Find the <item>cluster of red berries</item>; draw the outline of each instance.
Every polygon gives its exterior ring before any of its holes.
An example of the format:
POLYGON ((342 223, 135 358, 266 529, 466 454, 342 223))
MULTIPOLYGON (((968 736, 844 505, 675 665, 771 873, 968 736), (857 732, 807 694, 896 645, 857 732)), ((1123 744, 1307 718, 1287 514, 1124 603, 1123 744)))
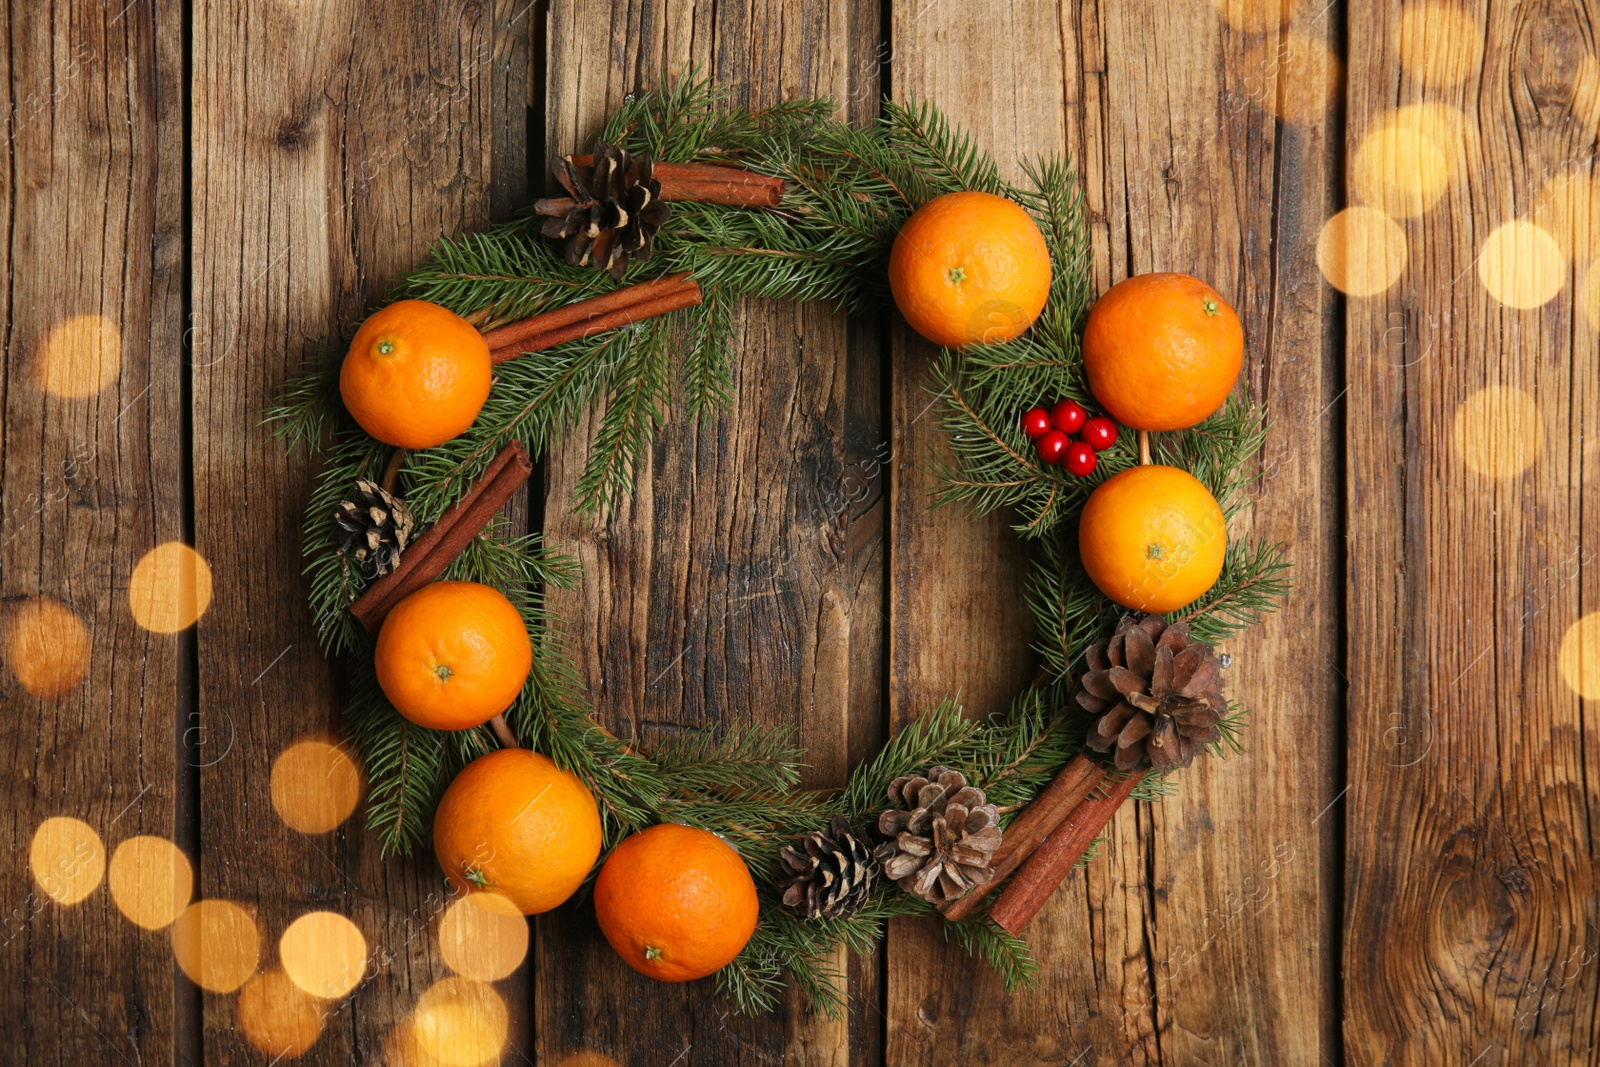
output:
POLYGON ((1081 477, 1092 473, 1097 463, 1097 453, 1110 448, 1116 443, 1118 434, 1116 425, 1110 418, 1103 416, 1090 417, 1082 406, 1070 399, 1063 399, 1048 410, 1042 407, 1032 408, 1022 416, 1022 430, 1034 444, 1040 459, 1047 463, 1061 463, 1069 473, 1081 477))

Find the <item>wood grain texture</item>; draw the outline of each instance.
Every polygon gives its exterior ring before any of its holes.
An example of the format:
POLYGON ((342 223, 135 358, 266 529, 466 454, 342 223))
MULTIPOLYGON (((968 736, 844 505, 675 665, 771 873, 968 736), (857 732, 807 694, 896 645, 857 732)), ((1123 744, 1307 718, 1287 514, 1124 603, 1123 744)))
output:
POLYGON ((1410 259, 1397 284, 1379 296, 1349 301, 1347 318, 1350 709, 1344 972, 1348 1063, 1566 1064, 1595 1062, 1600 1008, 1600 893, 1596 884, 1594 815, 1600 802, 1593 712, 1563 680, 1558 664, 1563 635, 1596 602, 1595 441, 1600 418, 1594 327, 1574 296, 1597 249, 1591 211, 1555 241, 1577 257, 1555 262, 1562 288, 1548 303, 1522 311, 1499 303, 1481 281, 1504 264, 1524 280, 1540 269, 1535 243, 1510 261, 1487 246, 1498 227, 1535 214, 1541 188, 1557 174, 1589 181, 1596 135, 1585 101, 1598 15, 1592 4, 1464 5, 1484 58, 1456 82, 1420 79, 1401 51, 1397 13, 1350 35, 1349 155, 1399 107, 1426 102, 1449 120, 1430 135, 1449 166, 1448 188, 1431 210, 1402 222, 1410 259), (1490 387, 1524 393, 1527 419, 1463 417, 1464 404, 1490 387))
MULTIPOLYGON (((634 494, 605 526, 579 521, 569 507, 592 421, 550 455, 546 533, 584 563, 582 585, 551 600, 570 633, 599 715, 614 731, 652 744, 686 727, 724 723, 793 724, 808 751, 809 785, 842 785, 849 765, 876 746, 882 685, 882 530, 879 362, 871 323, 852 325, 824 306, 745 301, 735 307, 733 403, 730 412, 697 425, 675 412, 635 479, 634 494)), ((758 105, 806 95, 831 95, 854 120, 877 113, 877 4, 853 0, 811 4, 779 0, 711 5, 648 2, 613 5, 590 0, 551 7, 547 142, 552 153, 587 150, 605 115, 630 91, 655 86, 697 63, 741 104, 758 105)), ((539 922, 537 1030, 540 1055, 556 1062, 577 1051, 594 1050, 626 1063, 844 1063, 876 1060, 876 968, 872 960, 847 962, 854 1006, 849 1021, 802 1014, 796 1003, 775 1019, 743 1020, 716 998, 710 981, 675 987, 652 982, 627 969, 597 934, 590 910, 572 905, 539 922)))
MULTIPOLYGON (((299 570, 299 525, 312 474, 303 454, 287 452, 260 423, 264 407, 300 362, 338 341, 439 236, 482 226, 498 208, 489 178, 508 174, 500 140, 523 143, 523 88, 507 89, 494 70, 496 56, 526 51, 511 40, 529 33, 526 4, 272 3, 197 5, 193 18, 193 112, 194 506, 196 543, 216 574, 216 600, 199 627, 200 704, 206 742, 201 754, 202 881, 205 895, 239 900, 252 912, 261 933, 264 967, 276 966, 275 943, 289 922, 310 909, 347 915, 362 930, 370 951, 367 979, 353 999, 330 1005, 313 1063, 375 1062, 424 990, 449 974, 435 949, 434 921, 446 903, 443 881, 425 846, 413 860, 382 862, 359 814, 331 835, 304 836, 283 825, 269 802, 268 779, 273 759, 292 741, 337 722, 335 673, 316 647, 299 570)), ((206 1000, 207 1062, 256 1060, 237 1028, 231 996, 206 1000)), ((511 1048, 527 1046, 527 1014, 512 1010, 511 1048)), ((518 977, 495 987, 514 1007, 527 996, 518 977)))
MULTIPOLYGON (((6 1058, 36 1064, 171 1062, 177 1023, 171 953, 163 938, 124 921, 103 885, 80 904, 59 907, 29 873, 29 849, 37 824, 53 815, 83 819, 99 834, 104 850, 67 859, 105 862, 120 841, 142 833, 174 840, 181 637, 148 633, 136 625, 129 611, 128 578, 144 551, 183 536, 180 411, 182 311, 182 20, 178 4, 52 6, 18 2, 0 19, 7 121, 0 135, 0 183, 10 210, 0 214, 5 351, 0 386, 0 628, 15 640, 21 612, 38 596, 65 605, 89 636, 86 674, 63 693, 35 695, 19 679, 28 662, 8 662, 0 672, 0 742, 8 756, 0 802, 9 849, 5 868, 0 958, 5 974, 6 1058), (78 316, 102 316, 119 343, 101 350, 104 363, 56 330, 78 316), (71 386, 75 396, 47 395, 45 381, 71 386), (89 385, 102 365, 107 372, 102 389, 89 385)), ((53 626, 35 635, 46 647, 64 639, 64 628, 53 626)))

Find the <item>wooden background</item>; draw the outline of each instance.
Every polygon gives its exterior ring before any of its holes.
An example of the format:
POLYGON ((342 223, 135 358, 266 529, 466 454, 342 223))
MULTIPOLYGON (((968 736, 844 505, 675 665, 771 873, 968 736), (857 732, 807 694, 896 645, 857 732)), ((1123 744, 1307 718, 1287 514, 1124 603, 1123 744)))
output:
MULTIPOLYGON (((1195 272, 1234 301, 1248 335, 1247 383, 1273 417, 1247 525, 1292 544, 1300 579, 1284 613, 1232 644, 1238 697, 1255 708, 1245 756, 1186 772, 1172 800, 1119 813, 1101 859, 1068 882, 1028 933, 1043 966, 1039 987, 1011 998, 929 925, 898 924, 876 957, 848 960, 850 1017, 736 1018, 708 987, 651 985, 618 963, 577 908, 539 919, 523 969, 494 987, 511 1011, 505 1063, 603 1064, 1560 1064, 1600 1062, 1599 761, 1594 712, 1558 669, 1564 635, 1600 601, 1595 488, 1600 441, 1592 214, 1564 233, 1561 292, 1530 310, 1503 306, 1479 282, 1490 232, 1535 211, 1552 176, 1591 182, 1600 109, 1600 11, 1588 2, 1288 0, 1026 0, 990 5, 941 0, 327 0, 11 2, 4 33, 4 374, 0 378, 0 607, 44 594, 69 606, 93 637, 88 677, 66 695, 40 700, 0 670, 1 815, 12 846, 0 886, 7 1063, 272 1063, 239 1033, 233 997, 201 993, 175 972, 169 939, 124 922, 103 890, 73 908, 43 902, 27 871, 30 837, 48 815, 81 817, 110 845, 137 832, 175 840, 196 864, 201 895, 241 901, 262 929, 265 966, 286 923, 312 907, 351 916, 374 951, 368 979, 326 1022, 305 1063, 383 1062, 422 989, 449 974, 432 939, 441 879, 430 861, 383 862, 357 821, 317 838, 285 828, 267 800, 271 760, 291 741, 337 723, 334 679, 310 632, 296 544, 311 470, 262 429, 261 410, 300 359, 351 326, 436 239, 508 217, 544 185, 546 153, 582 147, 624 95, 697 63, 746 104, 828 94, 851 120, 871 121, 884 97, 934 99, 1002 160, 1064 149, 1083 169, 1100 285, 1149 269, 1195 272), (1362 194, 1359 147, 1394 108, 1421 103, 1454 108, 1447 191, 1426 213, 1401 219, 1410 261, 1377 295, 1344 298, 1317 269, 1323 223, 1362 194), (128 574, 146 550, 170 539, 191 542, 212 567, 217 595, 197 627, 174 637, 145 632, 129 617, 128 574), (54 325, 90 313, 121 330, 121 372, 87 399, 44 395, 35 364, 54 325), (1463 425, 1463 403, 1486 386, 1522 389, 1536 414, 1463 425), (1489 477, 1468 461, 1484 434, 1528 454, 1511 476, 1489 477)), ((669 424, 616 521, 595 529, 566 506, 583 457, 572 447, 552 455, 524 512, 583 560, 585 584, 557 599, 600 709, 619 729, 651 736, 713 720, 799 723, 817 785, 835 784, 891 731, 955 688, 974 714, 998 709, 1030 669, 1019 553, 1002 523, 927 512, 923 459, 937 443, 922 382, 930 348, 887 316, 846 321, 819 307, 750 302, 741 307, 733 409, 712 425, 669 424)))

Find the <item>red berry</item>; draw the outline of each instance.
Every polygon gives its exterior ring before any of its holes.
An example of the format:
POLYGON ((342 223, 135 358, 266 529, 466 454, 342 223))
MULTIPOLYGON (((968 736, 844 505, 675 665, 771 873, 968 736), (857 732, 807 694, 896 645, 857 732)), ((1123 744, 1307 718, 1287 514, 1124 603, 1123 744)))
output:
POLYGON ((1051 428, 1050 415, 1041 407, 1036 407, 1026 412, 1022 418, 1022 430, 1030 440, 1035 440, 1047 433, 1051 428))
POLYGON ((1067 471, 1073 475, 1081 477, 1086 476, 1093 472, 1097 464, 1097 457, 1095 451, 1087 444, 1081 441, 1072 441, 1067 448, 1062 462, 1067 471))
POLYGON ((1067 435, 1055 430, 1051 430, 1039 437, 1035 443, 1036 450, 1041 460, 1047 463, 1054 463, 1059 461, 1063 453, 1067 451, 1071 443, 1067 435))
POLYGON ((1083 425, 1080 436, 1082 441, 1096 452, 1104 451, 1115 445, 1118 435, 1116 424, 1109 418, 1101 416, 1088 419, 1083 425))
POLYGON ((1085 410, 1073 400, 1065 399, 1055 405, 1050 414, 1050 423, 1056 429, 1069 435, 1078 431, 1084 424, 1087 416, 1085 410))

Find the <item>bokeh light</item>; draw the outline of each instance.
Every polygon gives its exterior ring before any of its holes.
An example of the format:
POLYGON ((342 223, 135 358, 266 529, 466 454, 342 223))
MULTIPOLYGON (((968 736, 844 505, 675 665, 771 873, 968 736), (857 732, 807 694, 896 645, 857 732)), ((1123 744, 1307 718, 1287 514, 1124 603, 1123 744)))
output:
POLYGON ((288 746, 275 760, 271 771, 269 789, 274 808, 286 824, 297 831, 313 834, 331 831, 344 822, 354 811, 362 793, 362 780, 359 768, 347 750, 335 744, 321 740, 304 740, 288 746))
POLYGON ((1229 26, 1237 30, 1254 33, 1276 31, 1286 22, 1285 5, 1290 0, 1214 0, 1217 11, 1229 26))
POLYGON ((1351 162, 1351 189, 1356 199, 1398 218, 1413 218, 1421 215, 1438 203, 1448 188, 1451 180, 1451 145, 1431 123, 1404 120, 1397 114, 1372 124, 1364 135, 1351 162))
POLYGON ((36 596, 23 601, 9 615, 6 621, 4 652, 7 665, 20 684, 30 693, 42 699, 53 699, 66 694, 80 682, 88 670, 91 641, 85 625, 71 609, 50 597, 36 596))
POLYGON ((40 375, 43 388, 49 394, 66 398, 82 398, 98 394, 119 377, 122 363, 122 339, 118 326, 100 314, 71 317, 53 328, 42 346, 40 357, 40 375))
POLYGON ((1583 173, 1565 172, 1550 179, 1541 189, 1529 214, 1532 220, 1555 239, 1563 254, 1573 260, 1587 260, 1600 253, 1600 178, 1583 173))
POLYGON ((1398 280, 1406 265, 1408 257, 1406 237, 1400 225, 1379 209, 1352 206, 1331 217, 1320 232, 1317 247, 1317 260, 1320 270, 1331 285, 1350 296, 1371 296, 1384 292, 1398 280))
POLYGON ((239 1028, 251 1045, 276 1061, 300 1057, 315 1044, 322 1030, 322 1010, 319 1004, 297 986, 281 971, 274 970, 255 976, 240 989, 236 1003, 236 1014, 239 1028))
POLYGON ((1558 665, 1562 678, 1572 690, 1585 699, 1600 699, 1600 612, 1593 612, 1578 619, 1566 630, 1559 650, 1558 665))
POLYGON ((255 920, 239 905, 228 900, 206 899, 190 905, 172 924, 172 936, 174 952, 180 968, 196 985, 213 992, 230 993, 242 986, 254 973, 259 959, 260 939, 255 920))
POLYGON ((492 892, 476 892, 459 897, 445 912, 440 921, 438 935, 442 957, 447 965, 459 975, 481 981, 493 981, 506 977, 515 971, 526 956, 529 944, 528 922, 515 905, 505 898, 492 892))
POLYGON ((1475 72, 1483 57, 1485 30, 1469 13, 1449 3, 1431 2, 1409 6, 1402 15, 1399 41, 1401 65, 1409 75, 1427 86, 1447 88, 1462 84, 1475 72))
POLYGON ((193 884, 192 868, 186 856, 171 842, 155 836, 135 836, 118 845, 110 861, 107 881, 114 903, 127 919, 142 928, 154 930, 166 928, 184 911, 191 899, 193 884))
POLYGON ((412 1019, 412 1030, 419 1050, 441 1063, 457 1067, 473 1067, 498 1060, 508 1032, 508 1014, 502 999, 487 985, 460 977, 452 977, 434 984, 420 997, 412 1019))
POLYGON ((365 975, 367 948, 364 936, 352 921, 333 912, 315 911, 298 917, 284 932, 279 943, 279 958, 285 972, 293 982, 308 994, 325 999, 341 998, 359 985, 365 975))
POLYGON ((1578 308, 1585 318, 1591 330, 1600 330, 1600 268, 1600 260, 1595 260, 1588 268, 1578 288, 1577 300, 1578 308))
POLYGON ((128 591, 130 608, 136 623, 148 630, 159 633, 176 633, 194 624, 209 606, 212 594, 212 578, 209 566, 192 548, 179 542, 166 542, 150 550, 137 563, 130 578, 128 591))
POLYGON ((1302 122, 1320 120, 1336 98, 1343 83, 1342 64, 1323 40, 1292 30, 1285 34, 1266 37, 1250 46, 1243 60, 1244 75, 1241 90, 1247 98, 1272 115, 1290 122, 1302 122))
POLYGON ((1518 219, 1502 225, 1489 234, 1479 251, 1477 267, 1480 280, 1491 296, 1504 305, 1519 309, 1537 308, 1552 300, 1560 291, 1567 277, 1567 261, 1554 237, 1543 228, 1528 220, 1518 219))
POLYGON ((581 1050, 559 1061, 555 1067, 621 1067, 619 1061, 606 1054, 591 1050, 581 1050))
POLYGON ((1519 476, 1535 462, 1543 444, 1542 420, 1536 401, 1528 393, 1513 387, 1491 386, 1476 392, 1463 403, 1455 415, 1452 432, 1455 449, 1471 470, 1490 477, 1509 478, 1519 476))
POLYGON ((30 849, 30 867, 35 881, 43 893, 56 904, 71 905, 80 902, 97 888, 105 872, 105 852, 100 837, 91 826, 75 818, 57 815, 44 820, 34 832, 30 849))

